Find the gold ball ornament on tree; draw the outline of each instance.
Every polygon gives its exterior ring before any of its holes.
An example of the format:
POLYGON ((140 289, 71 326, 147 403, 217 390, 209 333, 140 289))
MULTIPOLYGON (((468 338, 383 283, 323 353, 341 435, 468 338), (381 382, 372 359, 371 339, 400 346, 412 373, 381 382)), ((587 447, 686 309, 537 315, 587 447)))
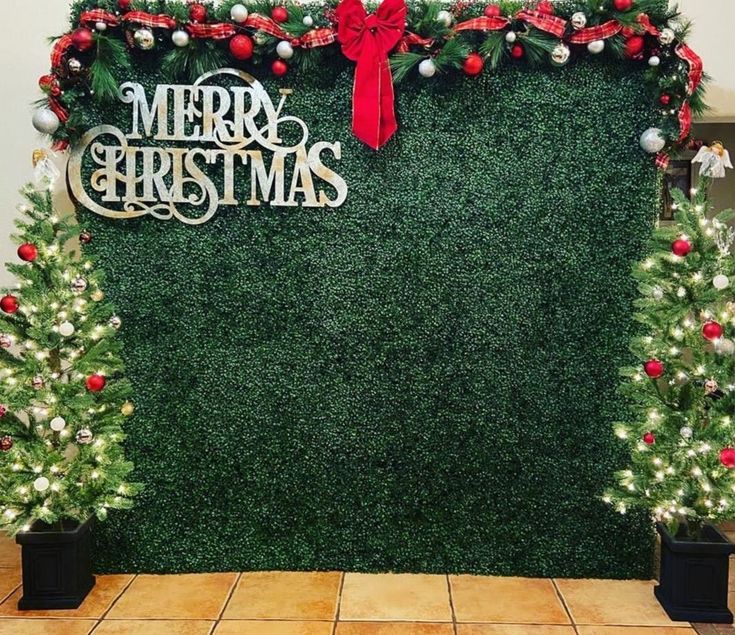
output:
POLYGON ((129 401, 126 401, 126 402, 122 404, 121 409, 120 408, 122 414, 127 417, 127 416, 131 416, 134 412, 135 408, 133 403, 129 401))
POLYGON ((103 300, 105 296, 103 291, 99 289, 97 289, 91 293, 91 299, 95 302, 99 302, 103 300))
POLYGON ((49 108, 43 107, 36 110, 33 115, 32 120, 32 124, 37 131, 43 134, 52 135, 59 129, 61 123, 57 115, 49 108))
POLYGON ((153 32, 150 28, 144 27, 136 30, 134 33, 133 39, 136 46, 140 49, 146 51, 153 49, 155 45, 155 36, 153 32))
POLYGON ((667 27, 661 30, 658 36, 659 42, 663 45, 669 45, 673 43, 676 37, 675 33, 672 29, 667 27))
POLYGON ((580 30, 584 28, 587 24, 587 17, 584 12, 575 12, 571 17, 570 22, 572 26, 575 30, 580 30))
POLYGON ((87 445, 91 443, 93 439, 93 435, 92 431, 88 428, 83 428, 78 430, 75 437, 77 443, 83 445, 87 445))

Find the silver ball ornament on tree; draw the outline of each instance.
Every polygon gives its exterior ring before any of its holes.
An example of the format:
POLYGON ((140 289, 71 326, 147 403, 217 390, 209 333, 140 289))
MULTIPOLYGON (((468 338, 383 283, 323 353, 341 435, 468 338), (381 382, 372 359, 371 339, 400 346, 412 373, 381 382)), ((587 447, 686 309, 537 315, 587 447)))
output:
POLYGON ((56 432, 61 432, 66 426, 66 422, 64 418, 60 416, 52 418, 49 424, 51 429, 56 432))
POLYGON ((425 59, 420 62, 418 67, 418 71, 421 76, 425 78, 429 78, 434 76, 436 72, 436 65, 432 59, 425 59))
POLYGON ((302 20, 302 22, 305 26, 309 27, 313 26, 314 23, 313 19, 311 15, 305 15, 302 20))
POLYGON ((666 142, 662 132, 659 128, 651 127, 642 134, 640 138, 640 146, 647 152, 653 154, 657 153, 664 149, 666 142))
POLYGON ((239 24, 243 23, 247 20, 249 12, 246 6, 238 3, 232 6, 230 12, 231 19, 235 22, 239 24))
POLYGON ((57 115, 50 108, 40 108, 33 113, 32 124, 37 131, 49 135, 54 134, 60 126, 60 121, 57 115))
POLYGON ((729 287, 729 278, 723 274, 717 274, 713 279, 713 286, 718 290, 723 290, 729 287))
POLYGON ((654 55, 649 58, 648 62, 649 66, 653 67, 657 67, 660 65, 661 61, 660 57, 654 55))
POLYGON ((60 324, 58 328, 58 332, 64 337, 69 337, 74 334, 75 328, 73 324, 69 321, 65 321, 60 324))
POLYGON ((40 390, 44 388, 45 384, 44 378, 40 375, 38 375, 33 377, 31 381, 31 385, 34 390, 40 390))
POLYGON ((179 29, 174 31, 172 35, 172 41, 175 46, 180 47, 187 47, 190 41, 190 36, 185 30, 179 29))
POLYGON ((661 30, 658 36, 659 42, 663 45, 668 45, 672 44, 676 37, 675 33, 672 29, 667 27, 661 30))
POLYGON ((595 40, 591 42, 587 45, 588 51, 592 54, 599 54, 603 52, 605 48, 605 40, 595 40))
POLYGON ((510 31, 506 33, 505 37, 505 41, 510 44, 515 43, 517 39, 517 33, 514 31, 510 31))
POLYGON ((441 24, 446 27, 450 27, 453 21, 453 16, 448 10, 442 10, 437 13, 436 20, 441 24))
POLYGON ((121 319, 117 316, 113 315, 109 320, 108 322, 109 326, 116 330, 120 329, 122 323, 121 319))
POLYGON ((93 439, 93 434, 91 430, 87 428, 82 428, 76 433, 75 438, 78 444, 87 445, 91 443, 93 439))
POLYGON ((83 65, 79 59, 73 57, 68 59, 66 64, 68 70, 70 74, 74 75, 78 75, 83 69, 83 65))
POLYGON ((735 354, 735 342, 729 339, 725 338, 717 338, 713 343, 714 349, 717 354, 724 355, 731 355, 735 354))
POLYGON ((135 30, 133 38, 136 46, 140 49, 146 51, 153 49, 155 45, 155 36, 153 32, 150 28, 145 27, 135 30))
POLYGON ((290 59, 294 56, 294 51, 293 47, 290 42, 283 40, 278 43, 276 48, 276 52, 278 56, 282 59, 290 59))
POLYGON ((713 379, 709 379, 704 382, 704 390, 706 395, 714 394, 719 388, 717 381, 713 379))
POLYGON ((575 30, 580 30, 584 28, 587 24, 587 18, 584 12, 575 12, 571 17, 570 22, 572 26, 575 30))
POLYGON ((687 426, 683 426, 680 430, 680 436, 685 439, 691 439, 693 435, 693 431, 691 427, 687 426))
POLYGON ((654 299, 657 300, 661 300, 664 296, 664 292, 662 288, 657 286, 653 289, 651 294, 654 299))
POLYGON ((96 22, 95 27, 95 28, 98 32, 102 32, 106 31, 108 27, 106 23, 102 21, 96 22))
POLYGON ((11 347, 13 343, 13 341, 12 337, 6 334, 2 334, 1 336, 0 334, 0 348, 2 348, 6 349, 11 347))
POLYGON ((551 53, 551 59, 552 63, 556 66, 563 66, 567 64, 570 60, 571 52, 568 46, 560 41, 553 49, 551 53))
POLYGON ((86 280, 82 277, 78 277, 72 281, 71 285, 71 289, 74 293, 79 294, 83 292, 87 289, 88 284, 86 280))
POLYGON ((50 483, 47 477, 38 477, 33 484, 34 489, 39 492, 45 492, 50 487, 50 483))

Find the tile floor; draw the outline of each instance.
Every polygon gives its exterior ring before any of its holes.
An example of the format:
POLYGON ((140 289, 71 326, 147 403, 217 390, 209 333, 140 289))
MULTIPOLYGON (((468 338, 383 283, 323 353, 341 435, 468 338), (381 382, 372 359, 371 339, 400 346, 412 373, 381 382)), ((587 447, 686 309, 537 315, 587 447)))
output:
POLYGON ((78 611, 17 612, 17 601, 20 595, 19 549, 9 540, 0 538, 0 635, 301 635, 682 635, 735 633, 734 629, 684 624, 671 622, 652 596, 653 581, 560 580, 438 575, 276 572, 196 574, 163 576, 149 575, 120 575, 98 576, 96 587, 78 611))

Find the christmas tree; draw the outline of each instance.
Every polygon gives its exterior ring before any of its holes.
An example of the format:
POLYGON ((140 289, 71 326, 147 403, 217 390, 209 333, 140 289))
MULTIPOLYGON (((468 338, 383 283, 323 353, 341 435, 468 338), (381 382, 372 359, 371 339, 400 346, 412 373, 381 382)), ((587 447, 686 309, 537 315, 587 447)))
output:
POLYGON ((703 525, 735 516, 735 430, 732 411, 735 404, 735 306, 731 285, 735 271, 731 249, 735 233, 726 223, 733 216, 730 210, 714 215, 707 197, 711 179, 705 175, 689 201, 681 192, 674 193, 676 226, 656 228, 650 256, 635 268, 635 275, 640 284, 641 297, 636 301, 641 334, 633 340, 632 350, 641 364, 622 370, 626 379, 621 389, 631 402, 630 417, 614 426, 617 436, 630 442, 631 466, 618 474, 619 485, 604 498, 623 514, 631 506, 645 506, 673 534, 693 540, 700 539, 703 525))
MULTIPOLYGON (((67 250, 67 243, 78 235, 82 244, 91 240, 91 235, 76 228, 72 221, 55 216, 51 192, 53 177, 42 179, 42 187, 27 186, 22 192, 28 202, 19 209, 24 217, 16 222, 19 261, 6 267, 18 280, 17 289, 7 291, 0 301, 0 523, 11 534, 32 529, 36 520, 61 530, 94 516, 105 520, 108 508, 129 508, 140 486, 126 481, 133 465, 124 459, 122 421, 134 408, 127 399, 131 385, 121 377, 122 367, 116 333, 121 323, 103 297, 101 272, 94 270, 94 263, 67 250)), ((48 167, 54 172, 47 158, 41 159, 48 167)))

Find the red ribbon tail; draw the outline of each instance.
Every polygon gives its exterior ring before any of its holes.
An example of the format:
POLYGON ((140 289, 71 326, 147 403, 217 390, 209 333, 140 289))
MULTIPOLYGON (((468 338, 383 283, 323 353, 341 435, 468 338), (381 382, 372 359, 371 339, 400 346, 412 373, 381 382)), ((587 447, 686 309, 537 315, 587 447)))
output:
POLYGON ((383 59, 373 50, 363 54, 356 65, 353 93, 353 133, 362 141, 375 150, 383 146, 397 130, 397 123, 394 110, 394 99, 392 77, 388 59, 383 59))

